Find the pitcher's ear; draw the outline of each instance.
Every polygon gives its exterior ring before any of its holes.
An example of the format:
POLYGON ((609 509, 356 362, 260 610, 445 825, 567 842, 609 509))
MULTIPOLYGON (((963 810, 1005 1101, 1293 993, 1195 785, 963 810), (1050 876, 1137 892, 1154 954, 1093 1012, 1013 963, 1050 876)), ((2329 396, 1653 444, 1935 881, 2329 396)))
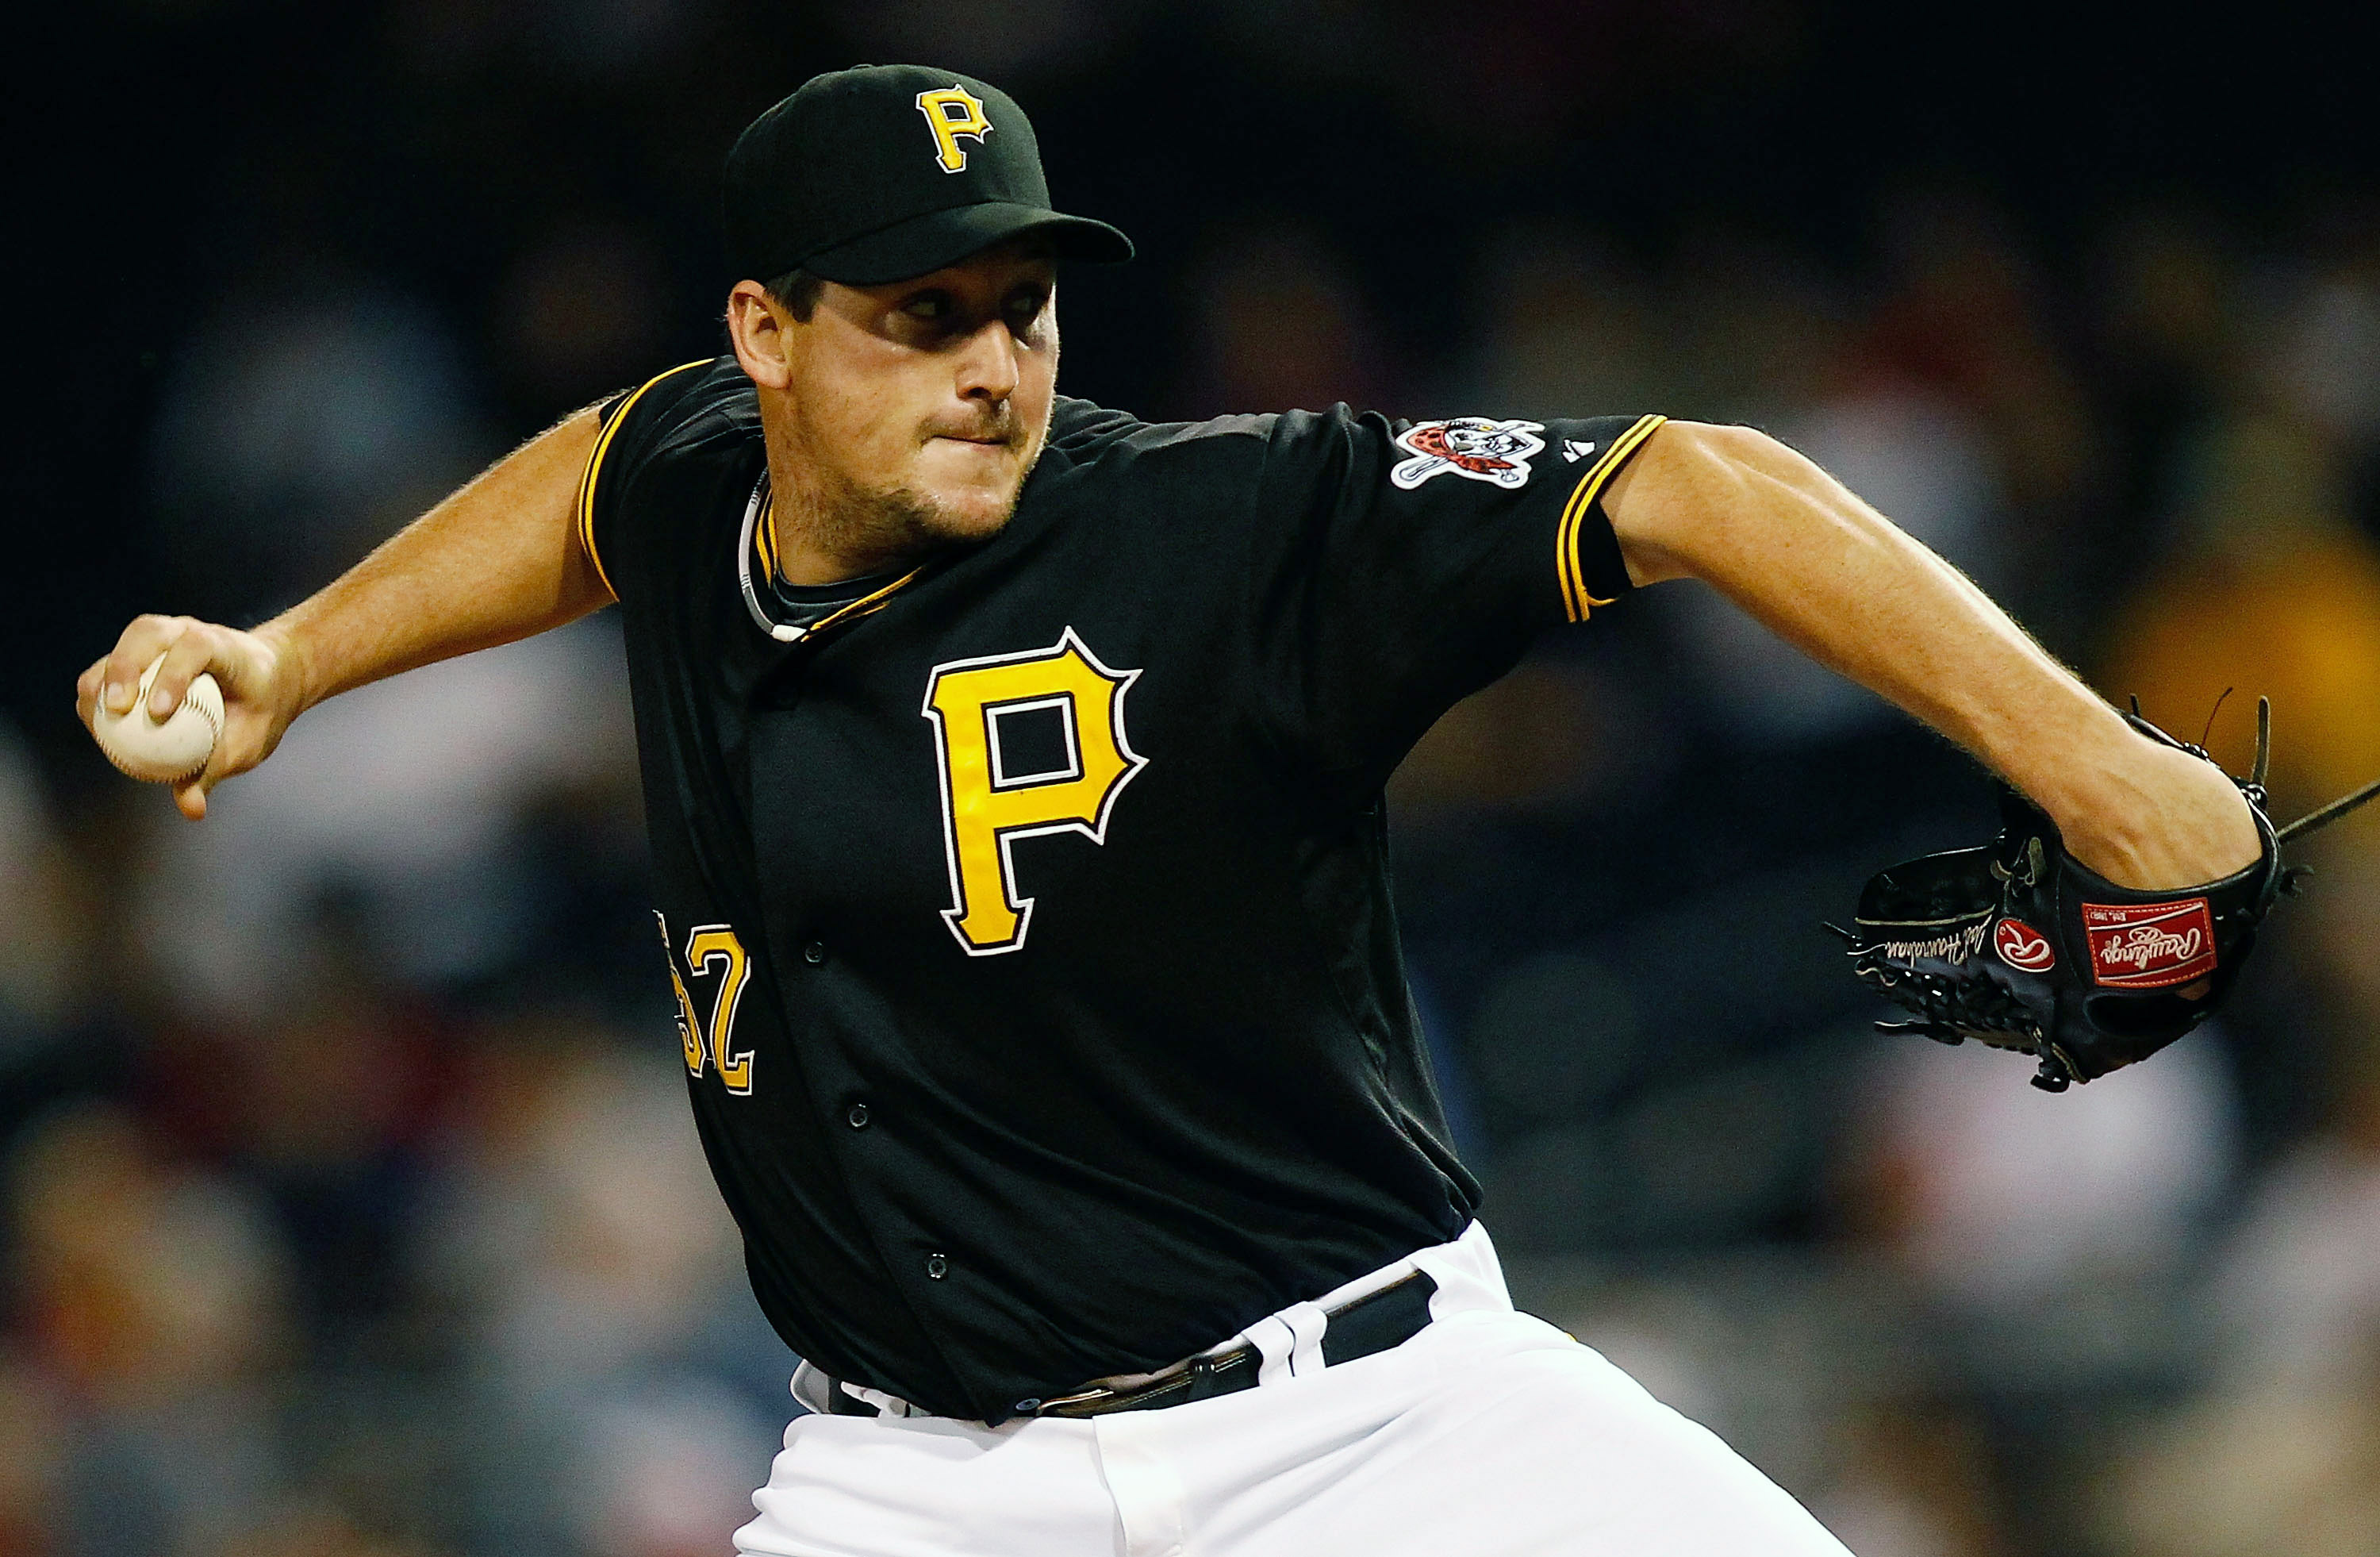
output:
POLYGON ((725 322, 734 351, 747 376, 759 387, 781 391, 791 383, 790 362, 791 333, 799 323, 789 309, 758 281, 737 281, 728 296, 725 322))

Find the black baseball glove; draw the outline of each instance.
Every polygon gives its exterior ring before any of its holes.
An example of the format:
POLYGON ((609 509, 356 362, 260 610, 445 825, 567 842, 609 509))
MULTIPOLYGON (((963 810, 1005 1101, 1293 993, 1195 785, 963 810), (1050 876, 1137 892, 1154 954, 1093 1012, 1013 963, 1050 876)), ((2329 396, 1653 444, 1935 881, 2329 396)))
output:
MULTIPOLYGON (((2253 947, 2257 929, 2280 895, 2294 893, 2303 872, 2284 865, 2280 845, 2380 793, 2375 785, 2279 830, 2266 815, 2264 782, 2269 752, 2269 709, 2260 702, 2257 757, 2251 777, 2236 779, 2265 844, 2257 863, 2223 880, 2173 892, 2140 892, 2118 886, 2072 858, 2050 819, 2013 791, 2002 792, 2002 830, 1994 845, 1917 858, 1876 875, 1863 891, 1852 931, 1829 926, 1848 943, 1854 975, 1920 1019, 1876 1024, 1884 1031, 1912 1031, 1954 1045, 1968 1038, 2032 1054, 2040 1064, 2033 1084, 2055 1092, 2146 1057, 2198 1026, 2219 1008, 2253 947)), ((2143 735, 2211 761, 2204 748, 2175 740, 2133 711, 2127 718, 2143 735)))

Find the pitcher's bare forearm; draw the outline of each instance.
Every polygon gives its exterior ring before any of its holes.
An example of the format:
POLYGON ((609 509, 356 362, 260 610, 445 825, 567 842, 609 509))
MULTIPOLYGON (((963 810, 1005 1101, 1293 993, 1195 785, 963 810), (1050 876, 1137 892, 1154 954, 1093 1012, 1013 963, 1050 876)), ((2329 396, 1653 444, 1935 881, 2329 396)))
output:
POLYGON ((503 459, 408 526, 322 590, 256 630, 293 657, 302 690, 298 710, 371 681, 463 653, 526 638, 576 619, 613 600, 577 538, 577 504, 579 480, 599 429, 592 409, 577 413, 503 459))
POLYGON ((2143 889, 2177 887, 2225 876, 2255 861, 2260 847, 2242 799, 2212 766, 2144 739, 1965 578, 1797 453, 1752 429, 1669 423, 1614 481, 1605 499, 1633 578, 1641 584, 1681 576, 1700 577, 1818 662, 1868 687, 1979 756, 2055 817, 2076 855, 2113 879, 2143 889))
POLYGON ((586 614, 613 598, 578 539, 577 488, 600 428, 592 408, 574 415, 491 467, 317 594, 251 632, 183 617, 143 615, 126 627, 114 651, 85 672, 78 684, 79 711, 87 724, 101 699, 117 712, 128 711, 141 671, 162 652, 165 660, 152 689, 152 708, 170 711, 200 673, 214 675, 225 694, 225 722, 212 758, 200 777, 176 787, 176 803, 193 819, 203 815, 212 785, 263 760, 297 715, 327 697, 423 664, 533 635, 586 614))

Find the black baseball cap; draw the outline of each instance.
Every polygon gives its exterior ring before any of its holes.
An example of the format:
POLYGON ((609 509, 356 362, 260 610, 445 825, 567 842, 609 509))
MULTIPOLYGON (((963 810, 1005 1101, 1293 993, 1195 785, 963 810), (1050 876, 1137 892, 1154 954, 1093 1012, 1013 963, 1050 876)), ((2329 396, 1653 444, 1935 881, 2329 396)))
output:
POLYGON ((724 222, 728 258, 738 277, 769 282, 798 266, 828 280, 854 286, 880 285, 931 273, 1008 237, 1029 232, 1048 235, 1061 258, 1118 262, 1133 257, 1133 244, 1113 225, 1052 210, 1032 126, 1011 98, 988 83, 947 70, 896 65, 864 66, 815 77, 747 126, 730 152, 725 169, 724 222))

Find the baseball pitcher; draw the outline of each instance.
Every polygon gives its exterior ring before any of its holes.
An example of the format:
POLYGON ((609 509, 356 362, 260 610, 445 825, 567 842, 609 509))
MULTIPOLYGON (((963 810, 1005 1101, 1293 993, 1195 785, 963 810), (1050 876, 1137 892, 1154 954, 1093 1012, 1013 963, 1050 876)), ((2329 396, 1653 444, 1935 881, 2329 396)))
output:
MULTIPOLYGON (((1512 1308, 1470 1175, 1452 1151, 1407 991, 1388 882, 1382 785, 1418 736, 1556 627, 1591 627, 1634 589, 1698 576, 1799 647, 1974 751, 2025 797, 2022 836, 1947 885, 1943 870, 1876 894, 1854 943, 1870 979, 1942 992, 1996 946, 2025 978, 2097 945, 2167 1018, 2204 1010, 2245 947, 2167 900, 2263 912, 2279 866, 2255 793, 2104 704, 1963 578, 1800 456, 1755 431, 1619 413, 1542 423, 1480 413, 1407 422, 1338 407, 1159 425, 1057 394, 1061 269, 1130 258, 1122 232, 1051 208, 1030 123, 1000 90, 952 71, 875 66, 814 79, 747 128, 726 164, 727 356, 675 366, 532 439, 312 598, 255 631, 144 615, 79 684, 85 719, 128 715, 145 668, 163 713, 204 673, 222 689, 221 736, 175 797, 193 819, 313 703, 371 680, 617 606, 625 631, 651 847, 655 931, 702 1144, 743 1234, 759 1305, 802 1362, 796 1417, 737 1546, 744 1553, 943 1557, 1840 1554, 1841 1548, 1781 1490, 1579 1343, 1512 1308)), ((2055 1051, 2078 1040, 2056 1005, 2007 1014, 1983 992, 1937 999, 1929 1023, 2055 1051)))

